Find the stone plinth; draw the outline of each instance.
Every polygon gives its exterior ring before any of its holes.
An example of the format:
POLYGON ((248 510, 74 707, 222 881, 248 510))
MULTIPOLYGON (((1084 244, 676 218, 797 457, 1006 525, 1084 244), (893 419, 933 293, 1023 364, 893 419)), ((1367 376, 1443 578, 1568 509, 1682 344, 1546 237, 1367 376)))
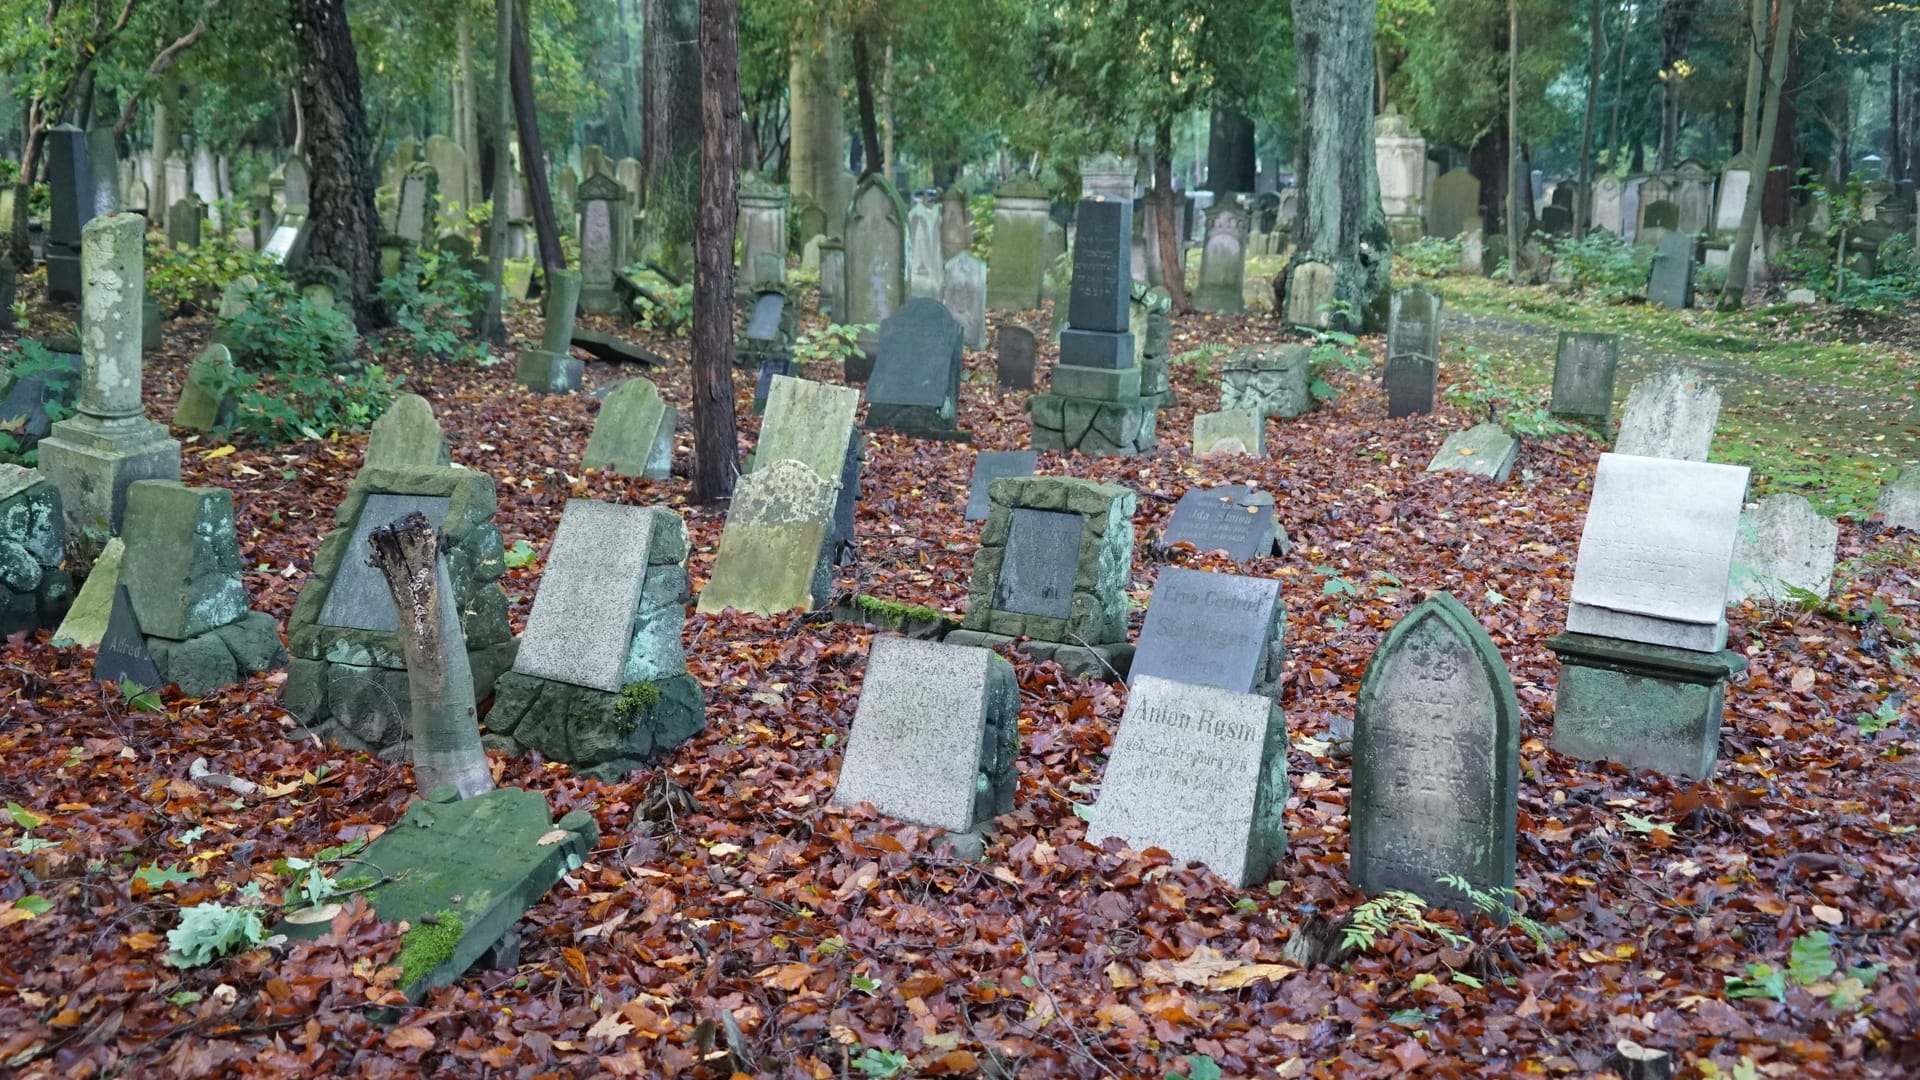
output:
POLYGON ((1604 760, 1670 774, 1703 777, 1711 775, 1717 756, 1725 689, 1728 679, 1746 669, 1746 658, 1732 650, 1708 653, 1567 632, 1547 641, 1562 665, 1557 693, 1552 745, 1555 750, 1583 760, 1604 760))

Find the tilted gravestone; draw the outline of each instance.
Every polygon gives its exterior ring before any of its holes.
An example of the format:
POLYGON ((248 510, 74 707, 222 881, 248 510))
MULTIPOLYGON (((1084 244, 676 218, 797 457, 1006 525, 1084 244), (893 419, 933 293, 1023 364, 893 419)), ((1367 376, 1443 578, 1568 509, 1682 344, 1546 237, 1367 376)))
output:
POLYGON ((704 693, 687 670, 681 635, 690 583, 684 563, 689 549, 684 523, 674 511, 575 499, 568 502, 543 566, 541 583, 512 670, 500 676, 487 725, 491 733, 597 776, 617 777, 694 736, 704 725, 704 693))
POLYGON ((1648 304, 1674 309, 1688 309, 1693 305, 1695 270, 1693 236, 1687 233, 1667 232, 1658 242, 1647 288, 1648 304))
POLYGON ((158 689, 168 682, 156 665, 141 629, 126 587, 116 584, 111 590, 110 612, 99 640, 92 671, 93 680, 119 684, 129 682, 144 689, 158 689))
POLYGON ((1124 487, 1065 477, 1028 477, 997 479, 989 485, 989 509, 970 581, 968 609, 962 628, 947 637, 949 643, 998 646, 1022 636, 1034 639, 1019 646, 1038 659, 1055 659, 1072 673, 1122 677, 1133 650, 1126 643, 1126 587, 1130 577, 1135 495, 1124 487))
POLYGON ((124 540, 115 536, 104 545, 53 636, 54 644, 93 647, 99 646, 105 633, 119 587, 119 573, 124 550, 124 540))
POLYGON ((1277 699, 1284 674, 1286 614, 1278 579, 1202 572, 1181 567, 1165 567, 1159 572, 1128 679, 1136 685, 1144 675, 1277 699))
POLYGON ((1433 410, 1437 384, 1441 299, 1427 290, 1418 286, 1393 292, 1390 302, 1390 323, 1385 374, 1389 418, 1426 414, 1433 410))
POLYGON ((841 770, 833 794, 834 806, 868 803, 890 817, 972 836, 957 839, 956 847, 966 854, 978 854, 982 831, 995 817, 1012 811, 1017 784, 1019 690, 1011 664, 988 649, 881 635, 873 640, 841 770))
POLYGON ((1286 847, 1284 807, 1289 792, 1286 771, 1287 728, 1279 707, 1266 697, 1174 682, 1147 674, 1134 681, 1086 832, 1090 844, 1114 836, 1136 850, 1160 847, 1180 862, 1197 861, 1235 887, 1247 887, 1263 881, 1286 847))
POLYGON ((921 296, 910 300, 880 324, 878 355, 867 393, 869 404, 865 426, 870 429, 893 430, 918 437, 964 442, 971 440, 971 434, 955 427, 961 370, 961 329, 941 302, 921 296))
POLYGON ((58 488, 33 470, 10 464, 0 464, 0 637, 26 630, 59 625, 73 600, 72 580, 64 568, 66 533, 58 488))
POLYGON ((798 304, 785 285, 764 284, 757 287, 751 297, 747 324, 735 348, 734 365, 744 368, 756 367, 767 358, 789 359, 792 355, 798 316, 798 304))
POLYGON ((1512 889, 1515 873, 1520 712, 1513 684, 1498 649, 1471 612, 1445 592, 1434 594, 1395 625, 1370 659, 1358 693, 1354 721, 1350 875, 1355 886, 1373 896, 1392 889, 1411 892, 1432 903, 1473 911, 1472 898, 1440 879, 1454 875, 1484 893, 1512 889))
POLYGON ((1578 554, 1566 632, 1547 642, 1562 664, 1556 700, 1553 746, 1567 755, 1692 776, 1709 775, 1717 754, 1722 701, 1727 678, 1746 666, 1743 654, 1725 649, 1725 606, 1748 469, 1726 465, 1602 454, 1578 554))
POLYGON ((1508 479, 1519 454, 1519 442, 1499 424, 1490 422, 1450 434, 1427 468, 1426 472, 1445 473, 1459 473, 1491 479, 1496 483, 1503 483, 1508 479))
POLYGON ((1303 414, 1312 408, 1312 364, 1309 347, 1295 345, 1273 346, 1256 345, 1238 348, 1223 360, 1220 409, 1253 408, 1266 417, 1293 418, 1303 414))
POLYGON ((518 380, 521 386, 538 393, 572 393, 580 391, 584 365, 570 354, 575 317, 582 290, 582 278, 578 271, 556 269, 549 276, 542 341, 539 348, 523 350, 518 363, 518 380))
POLYGON ((1036 336, 1030 328, 1012 323, 1001 323, 996 334, 996 375, 999 388, 1016 390, 1032 390, 1035 385, 1036 336))
POLYGON ((651 480, 664 480, 671 476, 672 441, 678 410, 663 404, 653 383, 641 377, 620 383, 608 395, 598 413, 581 463, 585 468, 604 469, 620 476, 641 476, 651 480))
POLYGON ((859 494, 864 440, 855 425, 860 393, 852 388, 814 382, 786 376, 776 376, 771 381, 766 412, 753 458, 754 466, 790 459, 803 463, 817 475, 837 483, 832 524, 828 543, 837 556, 853 543, 855 511, 859 494))
POLYGON ((200 696, 233 684, 248 675, 280 666, 285 660, 275 619, 248 607, 234 522, 232 493, 222 488, 189 488, 176 481, 138 481, 129 487, 124 530, 125 542, 118 582, 127 595, 148 652, 163 683, 175 683, 188 695, 200 696))
POLYGON ((1776 604, 1790 604, 1802 592, 1825 600, 1829 594, 1837 555, 1838 525, 1821 515, 1805 497, 1783 492, 1763 499, 1752 510, 1743 511, 1733 558, 1729 602, 1734 604, 1750 598, 1776 604))
POLYGON ((231 388, 236 373, 228 347, 216 343, 208 346, 189 366, 175 410, 173 426, 187 430, 209 432, 232 423, 236 399, 231 388))
POLYGON ((985 264, 964 250, 945 262, 941 300, 961 327, 963 344, 970 349, 983 349, 986 344, 985 264))
POLYGON ((1667 368, 1635 384, 1630 391, 1613 451, 1618 454, 1702 462, 1708 458, 1721 404, 1720 392, 1700 372, 1682 368, 1667 368))
POLYGON ((477 703, 488 700, 499 675, 512 666, 516 647, 508 620, 507 599, 497 581, 505 572, 503 541, 493 519, 496 492, 489 476, 469 469, 372 466, 359 472, 335 516, 335 528, 324 537, 286 628, 292 658, 282 696, 283 706, 312 732, 349 749, 381 751, 395 747, 405 738, 411 694, 392 596, 382 573, 368 564, 370 533, 413 512, 423 513, 443 535, 455 606, 460 618, 477 703))
POLYGON ((1239 408, 1207 413, 1196 413, 1194 417, 1193 452, 1195 457, 1218 455, 1243 455, 1258 458, 1264 457, 1264 439, 1265 419, 1256 408, 1239 408))
POLYGON ((989 491, 992 481, 1004 477, 1022 477, 1034 475, 1039 453, 1035 451, 1014 451, 1006 452, 982 451, 976 455, 974 469, 965 510, 963 516, 964 520, 986 520, 989 507, 989 491))
POLYGON ((371 427, 363 467, 443 467, 450 465, 450 451, 446 437, 429 403, 417 394, 397 395, 387 410, 371 427))
POLYGON ((1284 532, 1275 522, 1273 497, 1265 492, 1254 492, 1242 485, 1225 485, 1207 489, 1191 488, 1177 501, 1160 542, 1162 549, 1186 542, 1199 551, 1224 550, 1235 562, 1244 563, 1276 552, 1284 554, 1291 548, 1284 532))
POLYGON ((801 462, 789 459, 756 463, 754 471, 739 478, 710 578, 698 596, 698 611, 708 613, 730 609, 764 616, 825 607, 831 599, 832 555, 830 537, 838 485, 831 477, 823 477, 801 462))
POLYGON ((1882 490, 1876 506, 1876 511, 1888 527, 1901 528, 1920 533, 1920 465, 1901 468, 1882 490))
POLYGON ((909 296, 940 299, 945 289, 945 259, 941 253, 939 230, 939 208, 917 201, 908 213, 909 296))
POLYGON ((1432 185, 1432 196, 1427 208, 1427 234, 1444 239, 1453 239, 1480 223, 1480 181, 1464 168, 1455 168, 1435 179, 1432 185))
POLYGON ((1615 374, 1618 363, 1620 339, 1618 334, 1561 332, 1558 339, 1549 410, 1551 414, 1605 426, 1610 420, 1613 405, 1615 374))

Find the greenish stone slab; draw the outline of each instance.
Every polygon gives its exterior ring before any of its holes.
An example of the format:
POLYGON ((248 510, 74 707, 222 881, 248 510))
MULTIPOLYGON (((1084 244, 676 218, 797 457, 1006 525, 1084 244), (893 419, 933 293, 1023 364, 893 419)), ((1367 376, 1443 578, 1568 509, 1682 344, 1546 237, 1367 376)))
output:
POLYGON ((1052 370, 1050 389, 1053 394, 1071 397, 1113 402, 1141 397, 1143 373, 1139 367, 1116 369, 1092 368, 1058 363, 1052 370))
POLYGON ((1674 775, 1704 777, 1712 774, 1717 757, 1725 688, 1728 679, 1746 668, 1746 659, 1734 650, 1706 653, 1567 632, 1547 641, 1561 662, 1552 745, 1555 750, 1583 760, 1604 760, 1674 775))
POLYGON ((1427 468, 1426 472, 1451 472, 1486 478, 1502 484, 1508 479, 1519 454, 1519 442, 1498 424, 1490 422, 1450 434, 1427 468))
POLYGON ((582 462, 584 467, 606 470, 621 476, 643 476, 649 479, 664 479, 670 475, 672 436, 677 411, 664 405, 654 384, 642 377, 621 382, 607 397, 596 419, 582 462))
POLYGON ((235 400, 228 388, 235 367, 228 349, 217 343, 209 346, 195 359, 188 369, 173 419, 173 427, 208 433, 219 426, 231 423, 235 400))
POLYGON ((1068 477, 1002 477, 989 484, 989 509, 969 586, 968 612, 962 626, 971 630, 1092 647, 1126 641, 1127 586, 1130 580, 1135 496, 1127 488, 1068 477), (1022 511, 1073 514, 1082 519, 1077 553, 1073 555, 1071 595, 1061 604, 1024 612, 1002 606, 1003 597, 1020 595, 1024 590, 1003 588, 1004 563, 1019 544, 1010 545, 1017 520, 1044 522, 1051 519, 1021 515, 1022 511))
POLYGON ((367 466, 394 467, 443 467, 450 464, 450 453, 447 440, 430 404, 418 394, 403 394, 396 397, 387 410, 371 427, 364 462, 367 466))
POLYGON ((786 460, 761 464, 739 480, 710 578, 700 593, 697 610, 710 613, 729 609, 763 615, 823 607, 830 601, 831 555, 827 544, 835 506, 837 481, 818 475, 799 461, 786 460))
POLYGON ((1047 393, 1029 397, 1032 448, 1036 450, 1076 451, 1093 456, 1134 456, 1151 451, 1155 447, 1159 398, 1140 397, 1109 402, 1047 393))
POLYGON ((109 540, 95 559, 93 566, 53 637, 55 644, 68 644, 89 648, 97 647, 105 634, 120 576, 120 569, 124 551, 124 541, 117 536, 109 540))
POLYGON ((607 692, 508 671, 495 685, 495 703, 487 718, 490 732, 511 737, 517 746, 598 776, 616 780, 645 762, 682 744, 704 729, 704 695, 696 679, 686 674, 643 681, 657 690, 658 700, 635 711, 622 711, 620 692, 607 692))
POLYGON ((238 619, 248 608, 234 526, 232 493, 222 488, 190 488, 174 481, 136 481, 128 490, 124 535, 127 541, 120 582, 127 587, 143 633, 179 641, 194 637, 238 619))

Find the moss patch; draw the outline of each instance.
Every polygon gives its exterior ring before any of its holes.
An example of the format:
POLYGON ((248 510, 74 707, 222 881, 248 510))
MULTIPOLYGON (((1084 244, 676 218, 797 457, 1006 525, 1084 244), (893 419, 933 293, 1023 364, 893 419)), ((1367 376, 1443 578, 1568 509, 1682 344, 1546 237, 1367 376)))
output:
POLYGON ((936 621, 948 618, 945 614, 929 607, 907 604, 866 595, 855 597, 855 606, 863 613, 875 618, 896 622, 913 621, 936 621))
POLYGON ((403 936, 399 960, 402 970, 401 985, 403 989, 429 973, 450 958, 465 929, 463 922, 450 908, 436 913, 434 923, 422 923, 409 929, 403 936))
POLYGON ((660 701, 661 694, 655 683, 645 681, 628 684, 623 687, 614 706, 614 715, 624 731, 632 731, 639 721, 660 701))

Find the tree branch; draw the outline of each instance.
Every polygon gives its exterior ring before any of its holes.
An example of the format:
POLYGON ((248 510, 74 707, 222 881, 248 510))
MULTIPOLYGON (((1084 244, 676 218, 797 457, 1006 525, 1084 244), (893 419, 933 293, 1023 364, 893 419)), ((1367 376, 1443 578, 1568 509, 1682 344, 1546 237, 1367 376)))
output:
POLYGON ((114 126, 113 132, 116 139, 124 136, 133 118, 144 91, 145 83, 149 83, 170 68, 182 53, 197 43, 209 28, 207 17, 220 6, 222 0, 206 0, 205 11, 189 31, 161 50, 149 67, 142 86, 134 89, 114 126))

